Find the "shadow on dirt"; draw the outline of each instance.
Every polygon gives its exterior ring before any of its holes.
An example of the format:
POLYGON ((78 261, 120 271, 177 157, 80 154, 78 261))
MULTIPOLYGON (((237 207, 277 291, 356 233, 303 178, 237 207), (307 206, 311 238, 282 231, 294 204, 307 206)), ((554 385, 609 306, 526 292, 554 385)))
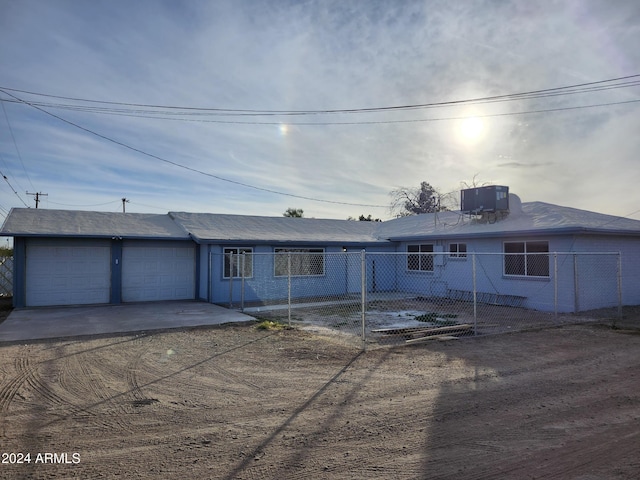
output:
POLYGON ((533 476, 543 478, 576 478, 600 472, 610 478, 632 478, 637 467, 636 453, 640 447, 638 407, 640 400, 637 374, 640 361, 633 352, 640 344, 637 337, 626 337, 631 341, 622 348, 611 347, 615 330, 601 326, 559 328, 550 336, 548 330, 508 336, 514 341, 505 342, 505 336, 462 340, 449 344, 433 344, 429 349, 445 354, 443 366, 455 374, 441 382, 439 394, 431 418, 425 419, 427 435, 424 442, 424 455, 421 470, 429 473, 429 478, 522 478, 533 476), (466 348, 469 341, 481 348, 466 348), (609 477, 615 469, 620 475, 609 477))

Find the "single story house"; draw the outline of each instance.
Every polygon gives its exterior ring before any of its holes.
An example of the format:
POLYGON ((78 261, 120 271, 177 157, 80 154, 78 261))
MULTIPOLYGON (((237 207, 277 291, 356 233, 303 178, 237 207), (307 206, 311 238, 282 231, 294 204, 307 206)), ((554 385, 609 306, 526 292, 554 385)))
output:
POLYGON ((115 304, 127 302, 193 299, 223 304, 241 293, 248 302, 281 298, 286 288, 299 296, 354 294, 361 290, 361 263, 343 258, 361 259, 359 252, 366 251, 366 290, 371 291, 393 291, 442 296, 457 295, 461 298, 474 287, 481 292, 495 292, 523 300, 521 306, 548 311, 558 307, 560 311, 574 311, 616 305, 618 295, 623 304, 640 305, 640 221, 538 202, 521 203, 517 196, 509 195, 509 211, 479 215, 451 211, 405 217, 379 222, 176 212, 165 214, 120 213, 13 208, 1 228, 0 235, 14 237, 14 306, 21 307, 86 304, 115 304), (607 261, 592 260, 587 254, 601 254, 607 261), (283 264, 286 252, 295 259, 283 264), (589 261, 578 263, 583 254, 589 261))

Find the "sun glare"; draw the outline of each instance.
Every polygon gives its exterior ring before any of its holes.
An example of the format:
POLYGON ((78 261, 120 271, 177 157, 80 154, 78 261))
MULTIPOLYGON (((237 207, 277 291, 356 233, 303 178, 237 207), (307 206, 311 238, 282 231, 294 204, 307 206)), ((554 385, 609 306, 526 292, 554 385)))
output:
POLYGON ((458 136, 463 143, 470 144, 474 144, 478 142, 483 138, 485 131, 485 123, 481 118, 475 117, 468 117, 461 121, 458 126, 458 136))
POLYGON ((286 136, 289 130, 289 128, 287 124, 280 124, 279 127, 280 134, 283 136, 286 136))

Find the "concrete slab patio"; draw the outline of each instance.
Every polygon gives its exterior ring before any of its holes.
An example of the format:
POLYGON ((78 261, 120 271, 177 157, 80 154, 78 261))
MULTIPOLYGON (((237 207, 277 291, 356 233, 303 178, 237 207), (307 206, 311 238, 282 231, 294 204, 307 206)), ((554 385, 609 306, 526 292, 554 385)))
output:
POLYGON ((214 325, 229 323, 254 321, 253 317, 209 303, 192 301, 154 302, 133 304, 90 306, 27 308, 12 311, 6 320, 0 324, 0 342, 10 342, 91 335, 125 333, 130 332, 214 325))

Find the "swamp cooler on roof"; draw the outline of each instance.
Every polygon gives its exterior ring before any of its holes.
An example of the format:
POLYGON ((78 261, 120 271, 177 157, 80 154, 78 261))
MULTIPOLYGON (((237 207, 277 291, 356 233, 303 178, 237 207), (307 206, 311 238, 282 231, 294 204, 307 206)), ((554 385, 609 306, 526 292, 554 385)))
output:
POLYGON ((477 213, 488 212, 509 211, 509 188, 506 186, 486 186, 461 190, 461 211, 464 213, 477 213))

